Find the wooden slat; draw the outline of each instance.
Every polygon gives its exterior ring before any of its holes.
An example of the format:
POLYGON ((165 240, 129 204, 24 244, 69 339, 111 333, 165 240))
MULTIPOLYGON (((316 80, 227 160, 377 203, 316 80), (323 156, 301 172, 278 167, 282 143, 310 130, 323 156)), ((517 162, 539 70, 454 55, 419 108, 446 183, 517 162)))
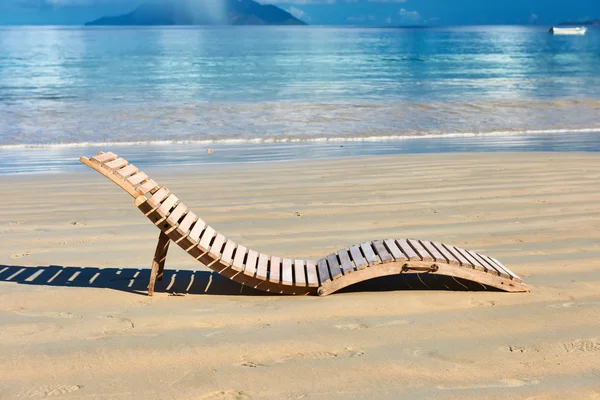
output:
POLYGON ((496 274, 503 277, 510 279, 510 275, 508 274, 504 271, 496 266, 492 263, 490 263, 479 255, 476 251, 466 250, 470 255, 478 261, 480 265, 481 265, 486 269, 488 273, 496 274))
POLYGON ((470 265, 475 269, 485 272, 487 270, 480 265, 478 261, 477 261, 469 254, 464 249, 456 247, 454 247, 455 250, 460 253, 463 257, 467 259, 470 265))
MULTIPOLYGON (((460 250, 463 255, 473 264, 475 265, 475 269, 482 270, 480 271, 488 272, 489 268, 485 266, 471 254, 468 250, 460 248, 457 248, 457 250, 460 250)), ((492 271, 497 275, 497 271, 496 270, 492 271)))
POLYGON ((405 256, 400 249, 392 239, 387 239, 383 241, 385 245, 396 261, 398 261, 407 260, 405 256))
POLYGON ((492 260, 491 258, 479 253, 476 254, 489 265, 493 267, 500 272, 501 276, 505 276, 512 280, 515 278, 514 274, 504 266, 500 265, 492 260))
POLYGON ((183 203, 179 203, 171 213, 168 218, 167 221, 169 224, 174 226, 177 225, 182 216, 184 215, 187 210, 187 208, 183 203))
POLYGON ((355 264, 358 270, 365 269, 368 265, 367 261, 363 257, 359 247, 355 245, 354 245, 350 247, 350 251, 351 257, 355 264))
POLYGON ((121 179, 114 174, 113 174, 111 170, 104 168, 99 164, 95 163, 84 157, 80 157, 79 161, 84 164, 93 169, 107 178, 113 182, 137 200, 135 204, 142 210, 145 207, 139 207, 141 202, 137 202, 138 194, 131 185, 121 179))
POLYGON ((168 196, 170 192, 169 191, 164 185, 145 202, 153 209, 159 206, 164 199, 168 196))
POLYGON ((267 280, 268 266, 269 260, 269 256, 261 253, 259 256, 258 261, 257 271, 256 274, 256 278, 263 280, 267 280))
POLYGON ((127 179, 128 182, 135 186, 141 183, 149 177, 143 172, 139 172, 133 175, 128 178, 127 179))
POLYGON ((178 227, 177 230, 180 234, 180 235, 184 236, 188 234, 191 226, 195 222, 197 217, 196 214, 190 211, 186 215, 178 227))
POLYGON ((502 274, 506 273, 511 281, 514 277, 514 274, 503 266, 495 262, 489 257, 485 255, 480 253, 476 253, 479 257, 480 259, 485 261, 487 265, 489 265, 493 267, 497 270, 502 274))
POLYGON ((287 285, 293 285, 293 277, 292 264, 292 260, 290 259, 284 258, 282 264, 282 284, 287 285))
POLYGON ((197 243, 201 234, 205 228, 207 224, 201 219, 199 218, 193 226, 188 237, 193 243, 197 243))
POLYGON ((247 250, 245 247, 241 245, 237 247, 232 265, 232 269, 236 271, 241 271, 244 269, 244 265, 245 257, 247 250))
POLYGON ((365 242, 360 245, 360 247, 369 265, 373 265, 379 262, 379 261, 372 248, 371 243, 367 242, 365 242))
POLYGON ((138 172, 138 168, 133 165, 134 164, 130 164, 114 172, 117 174, 117 175, 124 179, 138 172))
POLYGON ((281 273, 281 259, 280 257, 272 256, 269 265, 269 282, 273 283, 278 284, 280 283, 281 273))
POLYGON ((330 274, 333 280, 337 279, 342 277, 342 271, 338 260, 336 254, 331 254, 327 256, 327 261, 329 269, 330 274))
POLYGON ((119 169, 127 165, 128 161, 122 158, 116 158, 118 159, 108 162, 104 163, 104 166, 112 170, 119 169))
POLYGON ((147 193, 153 193, 157 190, 158 186, 153 180, 149 180, 149 181, 143 183, 139 186, 136 189, 137 192, 143 195, 147 193))
POLYGON ((146 202, 151 208, 155 208, 158 207, 163 200, 166 199, 170 192, 169 191, 166 186, 163 186, 154 193, 146 202))
POLYGON ((434 261, 439 262, 445 262, 447 263, 448 261, 437 249, 431 242, 427 241, 419 240, 420 244, 425 248, 434 259, 434 261))
POLYGON ((247 256, 246 263, 244 270, 244 274, 250 276, 254 276, 256 272, 257 267, 258 253, 255 251, 250 249, 247 256))
POLYGON ((157 211, 159 215, 163 218, 167 217, 170 214, 171 210, 179 200, 174 194, 170 194, 162 203, 160 207, 159 207, 157 211))
POLYGON ((210 248, 209 254, 213 256, 215 258, 219 258, 221 251, 226 240, 226 239, 222 234, 218 233, 215 238, 210 248))
POLYGON ((411 246, 415 252, 419 255, 422 260, 428 262, 433 261, 433 259, 429 254, 417 240, 412 239, 408 239, 407 241, 411 246))
POLYGON ((446 248, 455 258, 459 260, 460 264, 465 267, 474 268, 474 265, 472 264, 453 246, 442 244, 442 246, 446 248))
POLYGON ((317 269, 319 277, 320 284, 323 284, 330 281, 331 280, 329 272, 326 258, 323 258, 317 261, 317 269))
POLYGON ((382 263, 388 263, 393 261, 394 260, 392 256, 385 247, 384 243, 381 241, 377 240, 372 242, 376 253, 379 257, 382 263))
POLYGON ((509 274, 502 268, 498 266, 494 263, 482 255, 474 251, 470 250, 468 250, 470 253, 472 255, 485 267, 489 269, 491 272, 495 271, 497 272, 499 276, 509 279, 512 279, 510 274, 509 274))
POLYGON ((512 279, 518 282, 522 282, 522 279, 517 275, 496 259, 491 257, 485 256, 486 257, 491 261, 495 263, 498 266, 504 269, 511 277, 511 279, 512 279))
POLYGON ((347 250, 345 249, 339 249, 338 254, 344 274, 353 272, 354 270, 354 266, 352 262, 349 254, 347 250))
POLYGON ((118 156, 111 152, 106 152, 108 153, 103 153, 90 158, 90 160, 94 161, 98 163, 103 163, 108 162, 114 160, 118 158, 118 156))
POLYGON ((319 282, 317 273, 317 269, 316 265, 314 261, 307 261, 306 264, 307 282, 309 287, 317 287, 319 286, 319 282))
POLYGON ((235 242, 231 240, 227 240, 221 258, 221 262, 227 265, 231 264, 233 260, 233 253, 236 247, 236 243, 235 242))
POLYGON ((306 283, 305 264, 304 260, 295 260, 294 263, 295 285, 298 286, 302 286, 300 287, 306 286, 306 283))
POLYGON ((513 277, 511 273, 495 263, 490 259, 484 255, 479 253, 475 253, 478 255, 479 259, 486 263, 488 265, 492 267, 497 270, 500 276, 513 280, 513 277))
POLYGON ((442 243, 436 242, 432 242, 432 245, 447 259, 449 264, 454 265, 459 265, 461 264, 459 259, 448 250, 442 243))
POLYGON ((412 261, 416 261, 421 259, 419 256, 412 248, 405 239, 398 239, 397 238, 396 243, 402 251, 408 260, 412 261))
POLYGON ((210 246, 210 244, 216 232, 215 231, 211 226, 207 226, 201 236, 200 239, 198 246, 203 252, 207 252, 210 246))

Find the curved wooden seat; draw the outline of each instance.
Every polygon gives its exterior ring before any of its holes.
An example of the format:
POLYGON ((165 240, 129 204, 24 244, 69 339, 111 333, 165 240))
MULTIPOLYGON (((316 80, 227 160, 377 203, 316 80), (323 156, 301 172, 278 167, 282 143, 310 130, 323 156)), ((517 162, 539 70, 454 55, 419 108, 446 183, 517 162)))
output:
POLYGON ((423 273, 444 275, 476 282, 486 286, 512 292, 529 291, 520 278, 497 260, 475 252, 436 242, 412 239, 389 239, 366 242, 339 250, 317 261, 292 259, 266 255, 238 244, 219 233, 186 207, 184 203, 165 186, 160 186, 137 168, 111 152, 106 152, 90 158, 81 157, 80 161, 110 179, 135 199, 135 204, 160 230, 148 291, 149 295, 153 294, 155 279, 161 278, 169 243, 173 242, 197 260, 216 272, 241 284, 269 292, 285 294, 316 294, 324 296, 361 281, 383 276, 407 273, 423 273))

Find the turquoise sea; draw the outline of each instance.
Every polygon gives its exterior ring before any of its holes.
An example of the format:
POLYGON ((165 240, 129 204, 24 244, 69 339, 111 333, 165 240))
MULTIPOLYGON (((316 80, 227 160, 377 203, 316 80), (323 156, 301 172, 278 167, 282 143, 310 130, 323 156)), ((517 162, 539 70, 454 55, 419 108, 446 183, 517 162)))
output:
POLYGON ((135 159, 137 152, 180 154, 180 162, 216 162, 278 160, 346 155, 429 151, 544 150, 599 151, 600 135, 600 29, 591 29, 586 36, 562 37, 549 35, 544 27, 479 27, 401 28, 266 27, 0 27, 0 173, 39 171, 8 160, 35 158, 41 151, 48 160, 38 170, 70 169, 69 156, 107 148, 122 148, 135 159), (217 150, 212 158, 199 157, 209 145, 217 150))

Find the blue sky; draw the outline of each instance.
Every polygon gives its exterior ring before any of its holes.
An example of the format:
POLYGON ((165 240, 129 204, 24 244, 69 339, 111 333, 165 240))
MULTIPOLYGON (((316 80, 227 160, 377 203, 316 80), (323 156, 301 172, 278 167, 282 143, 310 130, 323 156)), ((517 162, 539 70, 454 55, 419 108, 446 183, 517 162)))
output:
MULTIPOLYGON (((587 18, 600 18, 600 0, 413 0, 259 0, 264 3, 272 3, 291 12, 308 23, 316 25, 446 25, 491 24, 526 24, 531 23, 549 25, 566 20, 575 20, 587 18)), ((130 11, 143 0, 0 0, 0 24, 7 25, 37 24, 58 25, 64 24, 77 25, 104 15, 115 15, 130 11)))

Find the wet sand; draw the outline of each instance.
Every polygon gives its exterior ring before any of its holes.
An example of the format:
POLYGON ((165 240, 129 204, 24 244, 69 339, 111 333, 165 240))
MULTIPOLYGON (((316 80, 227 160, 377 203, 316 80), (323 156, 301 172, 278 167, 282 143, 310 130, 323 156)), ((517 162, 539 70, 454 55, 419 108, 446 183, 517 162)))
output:
POLYGON ((531 293, 459 292, 413 286, 413 290, 389 278, 324 298, 263 295, 214 275, 174 245, 170 250, 166 274, 152 299, 144 294, 158 232, 133 206, 131 197, 93 171, 62 174, 0 176, 6 192, 0 212, 0 399, 39 397, 130 399, 253 399, 542 398, 600 398, 600 159, 597 154, 569 153, 491 153, 485 154, 440 154, 367 157, 301 162, 176 167, 144 170, 159 183, 168 185, 190 208, 218 230, 239 243, 268 254, 317 259, 343 246, 386 237, 413 237, 444 242, 494 255, 531 285, 531 293))

